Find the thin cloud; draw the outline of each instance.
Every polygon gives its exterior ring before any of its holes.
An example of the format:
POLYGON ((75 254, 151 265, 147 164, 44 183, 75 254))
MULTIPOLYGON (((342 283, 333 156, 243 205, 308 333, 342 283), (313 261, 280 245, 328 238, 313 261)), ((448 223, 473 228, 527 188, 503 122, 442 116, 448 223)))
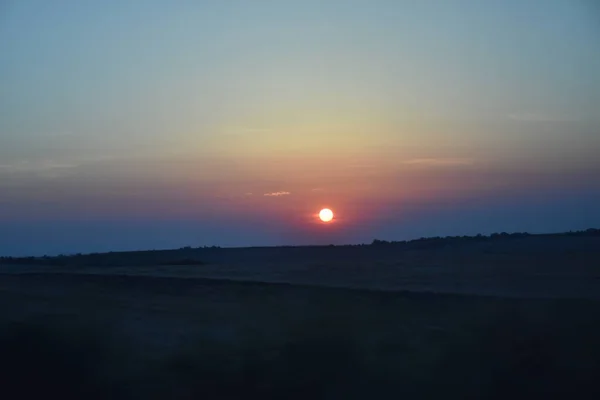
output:
POLYGON ((403 164, 420 166, 435 167, 462 166, 466 166, 474 164, 474 160, 469 158, 419 158, 415 159, 405 160, 403 164))
POLYGON ((0 171, 11 173, 30 172, 43 172, 57 170, 69 169, 74 168, 78 166, 77 164, 65 163, 50 161, 36 162, 23 161, 10 164, 0 164, 0 171))
POLYGON ((60 132, 49 132, 44 135, 44 136, 55 137, 71 137, 76 136, 76 133, 74 132, 67 131, 64 131, 60 132))
POLYGON ((35 177, 43 179, 55 179, 71 175, 78 165, 74 164, 49 161, 36 162, 23 161, 10 164, 0 164, 0 181, 2 180, 19 179, 24 176, 35 177))
POLYGON ((512 113, 507 116, 508 119, 516 121, 529 122, 571 122, 577 120, 571 116, 562 114, 531 113, 512 113))
POLYGON ((262 196, 271 197, 276 197, 289 195, 292 193, 290 192, 284 191, 280 191, 278 192, 266 193, 262 196))
POLYGON ((378 164, 374 163, 358 162, 360 163, 353 163, 347 166, 350 168, 364 170, 367 169, 374 169, 378 167, 378 164))
POLYGON ((116 159, 114 156, 106 155, 96 155, 98 156, 80 157, 75 157, 69 160, 62 161, 52 160, 23 160, 5 164, 0 164, 0 173, 16 174, 25 173, 43 174, 52 172, 54 174, 59 174, 61 170, 64 172, 90 164, 102 163, 103 162, 116 159))
POLYGON ((222 132, 226 135, 256 135, 268 133, 272 131, 270 128, 252 127, 226 127, 222 132))

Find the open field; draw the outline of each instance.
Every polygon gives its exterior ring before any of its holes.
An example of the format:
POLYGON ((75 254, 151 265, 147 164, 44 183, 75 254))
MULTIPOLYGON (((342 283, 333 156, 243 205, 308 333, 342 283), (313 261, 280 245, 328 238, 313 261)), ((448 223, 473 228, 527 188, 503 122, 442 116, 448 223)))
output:
POLYGON ((374 246, 350 248, 206 249, 180 250, 179 258, 199 258, 204 264, 180 266, 146 265, 130 254, 131 265, 4 266, 0 281, 0 381, 1 398, 31 398, 54 391, 62 393, 62 398, 248 398, 430 398, 598 398, 600 394, 600 301, 599 238, 577 238, 540 244, 526 239, 449 248, 396 251, 392 248, 378 249, 374 246))
POLYGON ((362 246, 251 248, 217 249, 207 248, 125 253, 111 253, 67 258, 62 265, 0 265, 0 273, 48 272, 73 273, 141 275, 238 280, 396 291, 400 290, 487 295, 509 297, 600 298, 600 236, 581 237, 545 236, 530 237, 474 242, 463 241, 457 244, 436 246, 362 246), (176 265, 178 260, 184 260, 193 265, 176 265))

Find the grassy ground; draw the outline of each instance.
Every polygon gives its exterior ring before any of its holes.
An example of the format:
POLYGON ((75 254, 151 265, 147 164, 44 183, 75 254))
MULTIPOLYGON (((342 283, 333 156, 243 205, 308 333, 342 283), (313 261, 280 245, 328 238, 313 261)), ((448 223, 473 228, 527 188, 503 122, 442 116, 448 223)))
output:
POLYGON ((399 291, 403 290, 502 296, 511 297, 600 298, 600 237, 529 236, 523 238, 449 241, 442 246, 422 248, 423 243, 417 241, 407 248, 402 245, 315 247, 212 249, 185 249, 169 251, 114 253, 34 260, 42 265, 0 263, 0 273, 8 274, 60 272, 65 273, 114 274, 190 278, 205 278, 313 285, 399 291))
POLYGON ((469 296, 385 292, 284 285, 169 278, 59 275, 3 276, 0 285, 0 398, 35 398, 57 392, 63 398, 117 398, 196 399, 261 397, 266 398, 461 398, 600 398, 600 355, 600 303, 590 300, 535 300, 469 296))

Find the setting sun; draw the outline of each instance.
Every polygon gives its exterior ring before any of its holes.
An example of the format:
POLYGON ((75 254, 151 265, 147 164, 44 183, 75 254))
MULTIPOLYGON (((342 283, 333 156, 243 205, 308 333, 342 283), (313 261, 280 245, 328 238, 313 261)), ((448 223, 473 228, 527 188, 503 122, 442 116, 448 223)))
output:
POLYGON ((319 214, 319 217, 321 221, 325 222, 329 222, 333 219, 334 215, 331 209, 322 209, 319 214))

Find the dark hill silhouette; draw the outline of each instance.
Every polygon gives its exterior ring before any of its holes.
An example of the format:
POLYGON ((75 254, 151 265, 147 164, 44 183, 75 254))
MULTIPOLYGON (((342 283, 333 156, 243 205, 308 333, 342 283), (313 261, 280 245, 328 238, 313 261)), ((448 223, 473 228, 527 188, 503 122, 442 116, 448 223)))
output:
POLYGON ((143 265, 147 266, 158 265, 200 265, 231 257, 236 258, 267 251, 274 258, 278 258, 284 255, 294 257, 298 255, 297 251, 320 253, 328 252, 332 254, 338 249, 358 248, 365 249, 377 249, 389 251, 438 249, 448 247, 461 247, 476 244, 488 243, 492 244, 521 239, 529 239, 525 243, 521 243, 520 247, 532 249, 549 249, 557 245, 555 241, 551 242, 546 239, 571 238, 585 238, 600 237, 600 229, 591 228, 587 230, 545 234, 532 234, 523 232, 511 233, 494 233, 490 235, 431 237, 405 241, 389 241, 376 239, 370 244, 346 245, 258 247, 246 248, 222 248, 215 246, 206 246, 194 248, 189 246, 178 249, 99 253, 35 257, 0 257, 0 265, 92 266, 134 266, 143 265))

